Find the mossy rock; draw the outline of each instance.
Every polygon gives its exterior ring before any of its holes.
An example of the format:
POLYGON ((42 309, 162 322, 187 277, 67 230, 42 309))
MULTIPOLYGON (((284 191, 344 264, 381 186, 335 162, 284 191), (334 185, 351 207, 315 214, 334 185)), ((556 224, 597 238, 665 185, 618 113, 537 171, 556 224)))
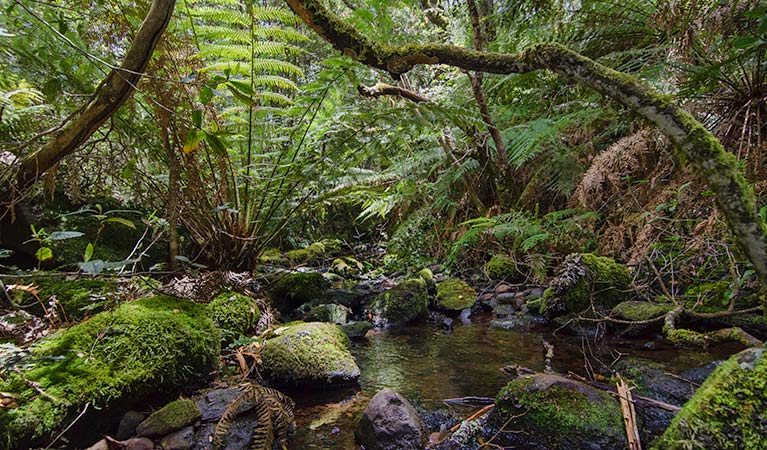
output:
POLYGON ((217 327, 221 329, 223 342, 229 342, 254 330, 262 313, 253 299, 244 295, 234 292, 227 291, 219 294, 207 305, 207 313, 217 327))
POLYGON ((494 421, 501 425, 507 423, 508 429, 520 429, 526 432, 520 436, 512 433, 512 439, 521 439, 515 445, 553 450, 588 449, 623 449, 626 445, 621 411, 617 402, 605 392, 579 382, 554 374, 534 374, 510 381, 498 394, 495 404, 494 421), (519 416, 508 423, 512 416, 519 416))
POLYGON ((373 317, 373 323, 377 326, 387 326, 402 325, 427 316, 428 312, 428 295, 426 282, 421 278, 413 278, 401 282, 394 287, 376 297, 371 306, 370 311, 373 317))
MULTIPOLYGON (((612 310, 611 316, 619 320, 628 321, 641 322, 662 317, 673 309, 673 305, 653 303, 642 301, 626 301, 615 306, 612 310)), ((614 327, 620 329, 620 334, 626 336, 638 336, 655 332, 660 332, 663 324, 662 319, 655 322, 642 324, 614 324, 614 327)))
POLYGON ((220 352, 220 335, 203 306, 187 300, 159 296, 142 299, 122 305, 113 311, 99 313, 87 321, 44 338, 32 347, 27 362, 33 366, 11 374, 0 386, 0 391, 14 393, 18 398, 19 409, 0 409, 0 448, 14 448, 48 439, 71 422, 87 401, 101 408, 116 405, 135 405, 148 395, 164 391, 172 391, 196 381, 206 379, 217 366, 220 352), (41 395, 27 383, 32 382, 57 401, 41 395))
POLYGON ((280 264, 285 262, 285 259, 279 249, 275 248, 267 248, 261 252, 261 253, 258 257, 258 261, 263 264, 280 264))
POLYGON ((506 255, 495 255, 491 257, 490 261, 486 263, 485 270, 488 276, 493 280, 513 281, 519 279, 524 276, 519 270, 516 262, 510 257, 506 255))
POLYGON ((438 309, 453 311, 460 311, 464 309, 469 308, 474 304, 477 298, 477 294, 474 289, 462 280, 455 278, 450 278, 436 284, 436 288, 437 292, 436 305, 438 309))
MULTIPOLYGON (((70 279, 59 277, 45 277, 41 276, 16 280, 16 284, 36 286, 37 295, 47 306, 49 297, 55 297, 67 320, 78 321, 91 314, 97 313, 116 305, 118 286, 113 280, 102 278, 95 278, 86 276, 70 279)), ((13 290, 10 294, 14 303, 21 305, 30 305, 26 310, 35 315, 41 316, 45 314, 40 304, 30 293, 19 290, 13 290)))
POLYGON ((342 257, 334 259, 328 272, 343 276, 352 276, 361 274, 365 267, 357 260, 351 257, 342 257))
POLYGON ((201 412, 195 402, 189 399, 179 399, 169 403, 153 413, 137 426, 136 431, 136 436, 156 437, 163 436, 172 432, 178 430, 199 420, 202 416, 201 412))
POLYGON ((320 322, 291 322, 275 330, 276 336, 267 340, 261 352, 263 373, 274 382, 285 385, 304 386, 347 384, 354 383, 361 373, 349 349, 350 340, 338 325, 320 322))
POLYGON ((714 371, 675 417, 669 427, 660 439, 653 444, 653 448, 659 450, 713 449, 722 450, 761 450, 767 448, 767 359, 766 348, 751 348, 733 356, 714 371))
POLYGON ((627 267, 608 257, 600 257, 590 253, 568 255, 558 269, 558 275, 552 282, 550 287, 544 291, 542 303, 542 311, 547 317, 551 318, 568 314, 580 314, 587 313, 592 306, 598 310, 609 310, 626 300, 631 289, 631 278, 627 267))
POLYGON ((333 323, 339 325, 343 325, 347 323, 348 316, 351 315, 351 310, 343 305, 333 304, 322 304, 313 307, 306 315, 306 319, 310 321, 324 322, 333 323))
POLYGON ((291 272, 277 274, 277 279, 270 289, 274 303, 281 310, 291 309, 317 298, 330 287, 330 283, 326 279, 321 273, 313 272, 291 272))

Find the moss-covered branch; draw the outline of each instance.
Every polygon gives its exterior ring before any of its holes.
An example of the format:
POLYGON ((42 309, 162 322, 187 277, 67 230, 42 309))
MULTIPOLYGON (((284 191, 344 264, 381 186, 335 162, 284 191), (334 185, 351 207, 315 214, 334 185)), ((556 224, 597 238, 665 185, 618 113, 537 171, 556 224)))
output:
POLYGON ((288 5, 306 24, 343 53, 367 65, 387 71, 395 77, 421 64, 444 64, 468 70, 502 74, 519 73, 548 69, 569 79, 586 85, 630 108, 655 125, 677 146, 681 159, 688 162, 716 194, 718 205, 726 219, 741 249, 753 264, 763 284, 767 286, 767 227, 758 216, 754 193, 738 168, 736 158, 725 150, 719 141, 700 123, 666 97, 631 76, 615 71, 560 45, 550 43, 533 45, 519 54, 504 54, 472 50, 442 44, 414 44, 393 46, 372 41, 327 9, 320 0, 285 0, 288 5))
POLYGON ((135 36, 120 67, 112 69, 98 87, 91 101, 65 125, 59 130, 55 137, 38 150, 22 160, 17 175, 18 187, 22 189, 34 183, 40 175, 53 166, 63 158, 75 151, 88 140, 93 133, 106 122, 133 93, 162 35, 170 20, 175 4, 175 0, 153 0, 145 19, 135 36))

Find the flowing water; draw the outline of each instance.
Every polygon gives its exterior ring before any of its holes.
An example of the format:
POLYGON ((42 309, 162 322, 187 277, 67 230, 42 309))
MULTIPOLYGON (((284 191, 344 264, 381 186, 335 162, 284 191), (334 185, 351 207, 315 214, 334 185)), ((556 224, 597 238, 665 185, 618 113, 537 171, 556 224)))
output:
POLYGON ((647 345, 647 340, 606 340, 596 346, 592 340, 564 334, 552 335, 552 328, 542 327, 524 330, 506 330, 489 327, 489 316, 479 316, 469 324, 457 323, 452 331, 446 331, 427 323, 398 329, 369 332, 366 340, 353 343, 353 352, 362 373, 357 387, 320 393, 293 395, 298 404, 296 417, 298 428, 290 449, 357 450, 353 434, 358 419, 369 398, 382 388, 392 388, 411 400, 418 407, 431 411, 445 407, 444 399, 469 396, 493 397, 510 378, 498 369, 514 363, 540 372, 545 368, 543 340, 554 345, 553 371, 560 373, 574 372, 585 375, 587 362, 595 369, 602 364, 610 364, 619 357, 634 356, 665 363, 669 371, 677 372, 702 365, 712 360, 723 359, 737 350, 723 346, 706 352, 677 349, 658 343, 647 345))

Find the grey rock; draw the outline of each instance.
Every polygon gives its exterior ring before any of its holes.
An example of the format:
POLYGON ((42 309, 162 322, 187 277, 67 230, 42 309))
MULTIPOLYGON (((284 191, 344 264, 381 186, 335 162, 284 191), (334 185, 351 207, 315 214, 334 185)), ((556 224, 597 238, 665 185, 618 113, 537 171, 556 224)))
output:
POLYGON ((191 425, 164 437, 161 442, 163 450, 190 450, 194 442, 194 429, 191 425))
POLYGON ((132 438, 122 443, 125 445, 125 450, 154 450, 154 443, 150 439, 143 437, 138 438, 132 438))
POLYGON ((122 441, 130 438, 136 435, 136 429, 139 424, 145 420, 146 415, 137 411, 129 411, 121 418, 115 438, 122 441))
POLYGON ((372 323, 368 321, 353 321, 341 326, 342 329, 350 339, 357 339, 362 338, 366 335, 367 331, 374 327, 372 323))
POLYGON ((422 448, 427 438, 422 421, 413 407, 406 399, 391 389, 383 389, 372 398, 364 412, 355 434, 360 443, 364 445, 366 450, 414 450, 422 448))
POLYGON ((229 404, 242 394, 242 391, 236 388, 228 388, 226 389, 216 389, 208 392, 197 400, 197 406, 201 412, 201 422, 207 422, 218 421, 229 404))

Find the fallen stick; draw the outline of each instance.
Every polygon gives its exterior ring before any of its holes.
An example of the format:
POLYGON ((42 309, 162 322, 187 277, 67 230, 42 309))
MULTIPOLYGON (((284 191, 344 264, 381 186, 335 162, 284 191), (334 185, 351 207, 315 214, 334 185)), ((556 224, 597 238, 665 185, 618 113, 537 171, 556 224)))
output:
POLYGON ((495 407, 494 403, 483 407, 474 413, 469 416, 465 419, 452 427, 449 431, 452 433, 456 432, 460 427, 463 422, 469 422, 475 420, 495 407))
POLYGON ((642 450, 636 419, 636 413, 634 407, 634 402, 631 391, 623 378, 617 373, 617 380, 616 385, 620 403, 621 409, 626 430, 626 434, 630 450, 642 450))
POLYGON ((495 403, 495 398, 484 397, 462 397, 458 398, 443 399, 443 403, 449 404, 468 405, 487 405, 495 403))
MULTIPOLYGON (((678 413, 682 408, 654 399, 637 395, 633 395, 633 402, 638 405, 645 407, 651 407, 665 410, 671 412, 678 413)), ((572 372, 568 372, 568 376, 576 380, 590 385, 601 390, 607 391, 613 395, 618 395, 615 389, 611 386, 596 382, 593 382, 572 372)))

